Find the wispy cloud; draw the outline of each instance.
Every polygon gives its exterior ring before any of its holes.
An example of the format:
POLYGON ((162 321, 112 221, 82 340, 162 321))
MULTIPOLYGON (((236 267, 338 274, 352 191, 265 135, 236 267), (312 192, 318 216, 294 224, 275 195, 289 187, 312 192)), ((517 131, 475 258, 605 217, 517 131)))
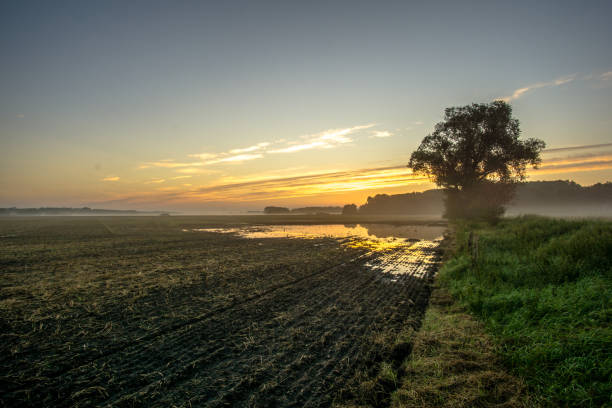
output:
POLYGON ((234 154, 246 153, 260 150, 270 145, 270 143, 268 142, 263 142, 252 146, 244 148, 240 148, 231 150, 230 151, 229 153, 234 154))
POLYGON ((371 136, 371 137, 380 138, 385 138, 393 136, 393 135, 391 132, 387 131, 375 131, 371 136))
POLYGON ((261 154, 240 154, 232 156, 206 161, 205 164, 212 164, 232 162, 240 162, 258 159, 264 156, 261 154))
POLYGON ((235 179, 231 183, 214 185, 201 188, 181 194, 181 199, 212 201, 253 201, 314 196, 318 195, 352 191, 373 190, 405 186, 412 183, 428 183, 428 178, 414 175, 404 166, 394 166, 347 171, 321 172, 314 174, 272 178, 264 177, 260 179, 248 177, 243 180, 235 179))
POLYGON ((612 71, 608 71, 608 72, 603 73, 598 77, 602 80, 612 80, 612 71))
POLYGON ((612 146, 612 143, 604 143, 604 144, 582 145, 557 148, 554 148, 546 149, 542 152, 548 153, 552 152, 569 151, 595 149, 601 148, 608 147, 612 146))
POLYGON ((571 163, 564 163, 543 165, 537 169, 533 169, 528 172, 531 174, 537 175, 548 174, 558 174, 593 171, 612 169, 612 160, 598 160, 596 161, 590 161, 571 163))
POLYGON ((541 82, 537 83, 521 88, 516 89, 510 96, 503 97, 497 99, 508 102, 518 99, 526 93, 535 89, 559 86, 570 82, 574 81, 576 77, 576 74, 572 74, 570 75, 564 76, 551 81, 545 82, 541 82))
POLYGON ((171 177, 172 180, 176 180, 181 179, 191 178, 193 176, 189 175, 181 175, 183 176, 179 176, 171 177))
POLYGON ((102 181, 111 181, 109 182, 119 181, 120 179, 120 177, 116 176, 108 176, 104 178, 103 177, 102 181))
MULTIPOLYGON (((180 168, 175 170, 175 172, 183 174, 195 174, 202 173, 206 172, 199 167, 187 167, 185 168, 180 168)), ((209 173, 207 170, 206 173, 209 173)))
POLYGON ((227 152, 217 153, 207 153, 189 154, 188 157, 197 158, 202 160, 198 165, 202 166, 205 165, 210 165, 224 163, 237 163, 245 161, 254 160, 263 157, 262 153, 248 154, 243 154, 246 153, 260 151, 264 149, 272 143, 267 142, 262 142, 255 145, 244 148, 239 148, 233 149, 227 152))
POLYGON ((154 179, 147 182, 145 183, 148 184, 157 184, 164 183, 166 180, 162 178, 157 178, 159 179, 154 179))
POLYGON ((269 150, 268 153, 289 153, 296 152, 304 150, 308 150, 316 148, 321 148, 326 147, 331 145, 322 141, 313 141, 313 142, 301 144, 298 144, 283 148, 279 149, 269 150))
MULTIPOLYGON (((168 159, 146 162, 140 165, 138 169, 161 168, 174 169, 175 172, 186 174, 203 173, 198 168, 204 166, 223 164, 240 163, 263 158, 266 154, 290 153, 314 149, 329 149, 353 142, 353 139, 349 136, 361 131, 372 128, 376 124, 367 124, 338 129, 330 129, 319 133, 303 136, 298 139, 290 140, 282 139, 271 142, 261 142, 251 146, 232 149, 226 152, 214 153, 200 153, 188 154, 187 157, 199 159, 201 161, 189 162, 176 162, 172 159, 168 159), (274 145, 281 145, 285 146, 273 149, 269 148, 274 145)), ((388 137, 392 135, 389 131, 379 131, 374 133, 376 137, 388 137)))
POLYGON ((554 174, 559 174, 600 170, 612 169, 612 151, 606 148, 612 147, 612 143, 576 146, 569 147, 548 149, 544 151, 545 154, 541 166, 537 169, 533 169, 529 170, 529 174, 533 175, 554 174), (558 154, 571 153, 571 155, 550 157, 550 154, 558 154), (580 152, 575 154, 571 152, 580 152))
POLYGON ((188 157, 194 158, 198 158, 201 160, 208 160, 214 158, 218 156, 218 154, 208 153, 199 153, 197 154, 189 154, 188 157))
POLYGON ((336 147, 340 145, 352 142, 353 140, 347 136, 359 131, 371 128, 375 124, 368 124, 366 125, 361 125, 348 128, 338 129, 332 129, 313 135, 309 135, 302 138, 307 140, 301 143, 297 142, 288 142, 288 146, 283 148, 267 150, 267 153, 271 153, 275 154, 280 153, 292 153, 300 151, 315 149, 327 149, 336 147))
POLYGON ((196 203, 205 202, 254 202, 305 197, 314 197, 366 190, 380 192, 390 188, 406 187, 412 184, 429 184, 428 178, 412 174, 410 170, 403 166, 396 166, 340 171, 321 171, 308 174, 275 177, 271 175, 249 176, 242 178, 233 178, 229 181, 203 187, 194 188, 189 185, 183 185, 183 190, 177 190, 162 192, 145 191, 127 196, 117 194, 115 198, 125 203, 133 203, 192 202, 196 203))
POLYGON ((168 159, 157 161, 151 162, 147 162, 139 166, 139 169, 145 169, 154 167, 161 168, 167 168, 171 169, 188 167, 201 166, 204 164, 201 162, 175 162, 168 159))

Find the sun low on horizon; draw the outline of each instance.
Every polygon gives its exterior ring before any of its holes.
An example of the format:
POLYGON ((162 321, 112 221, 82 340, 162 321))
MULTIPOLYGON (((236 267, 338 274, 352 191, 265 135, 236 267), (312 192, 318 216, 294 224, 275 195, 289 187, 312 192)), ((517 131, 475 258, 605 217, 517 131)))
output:
POLYGON ((538 137, 547 143, 540 168, 528 170, 528 180, 572 180, 584 186, 612 181, 612 53, 609 48, 611 5, 607 2, 462 2, 333 2, 89 2, 63 1, 59 2, 4 2, 0 7, 0 90, 0 207, 38 207, 53 206, 198 212, 259 210, 268 205, 289 206, 363 204, 369 196, 424 191, 436 185, 406 167, 411 154, 443 118, 445 108, 503 100, 511 104, 514 116, 520 121, 522 138, 538 137))

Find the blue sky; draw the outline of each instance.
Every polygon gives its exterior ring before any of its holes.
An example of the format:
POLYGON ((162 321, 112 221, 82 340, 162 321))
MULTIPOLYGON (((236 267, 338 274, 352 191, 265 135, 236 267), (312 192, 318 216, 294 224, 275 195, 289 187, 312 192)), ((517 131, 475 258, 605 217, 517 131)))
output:
POLYGON ((422 190, 433 187, 425 180, 413 178, 401 167, 448 107, 507 98, 521 123, 524 137, 542 137, 550 148, 575 147, 579 149, 544 156, 558 171, 533 173, 531 179, 574 179, 585 185, 612 179, 612 146, 583 149, 579 146, 612 143, 612 51, 610 47, 612 6, 611 2, 455 2, 214 2, 122 1, 64 2, 6 1, 0 5, 0 196, 0 206, 78 205, 89 204, 106 207, 191 209, 210 208, 256 208, 270 204, 323 204, 362 203, 368 195, 422 190), (317 175, 310 185, 283 184, 283 179, 317 175), (560 161, 586 159, 572 167, 559 167, 560 161))

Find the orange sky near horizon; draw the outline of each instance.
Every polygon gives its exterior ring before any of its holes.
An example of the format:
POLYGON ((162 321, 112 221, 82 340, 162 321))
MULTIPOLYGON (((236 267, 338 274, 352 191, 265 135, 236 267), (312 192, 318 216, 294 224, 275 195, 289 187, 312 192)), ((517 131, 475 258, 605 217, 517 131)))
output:
MULTIPOLYGON (((426 177, 412 174, 406 166, 388 166, 354 170, 307 171, 292 170, 239 177, 222 177, 217 182, 206 185, 183 183, 192 177, 183 175, 155 179, 145 185, 156 187, 130 191, 126 194, 111 194, 105 200, 94 202, 96 206, 121 208, 128 207, 147 208, 158 207, 180 209, 196 209, 203 204, 224 203, 230 208, 261 208, 267 205, 282 205, 287 206, 363 204, 369 196, 377 194, 396 194, 437 188, 426 177)), ((605 144, 568 147, 544 150, 542 165, 537 169, 528 169, 528 180, 542 180, 573 179, 585 185, 594 184, 588 180, 595 178, 594 183, 612 173, 612 143, 605 144)), ((191 167, 195 164, 190 162, 188 167, 176 162, 167 160, 158 163, 141 165, 143 169, 158 167, 170 172, 191 167)), ((121 182, 119 178, 108 180, 109 183, 121 182)))

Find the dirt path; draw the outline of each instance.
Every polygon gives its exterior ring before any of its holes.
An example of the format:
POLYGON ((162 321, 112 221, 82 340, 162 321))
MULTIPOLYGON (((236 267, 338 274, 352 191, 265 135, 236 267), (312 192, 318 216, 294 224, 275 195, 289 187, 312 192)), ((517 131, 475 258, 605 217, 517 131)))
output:
POLYGON ((78 366, 64 370, 51 377, 37 378, 35 384, 12 391, 3 402, 28 400, 28 405, 51 406, 190 406, 328 406, 356 370, 369 369, 387 353, 376 341, 377 333, 388 337, 400 332, 406 325, 418 326, 428 301, 431 280, 438 261, 437 242, 421 241, 391 250, 329 265, 315 272, 292 281, 270 286, 266 291, 244 298, 232 304, 147 335, 127 346, 111 350, 78 366))

